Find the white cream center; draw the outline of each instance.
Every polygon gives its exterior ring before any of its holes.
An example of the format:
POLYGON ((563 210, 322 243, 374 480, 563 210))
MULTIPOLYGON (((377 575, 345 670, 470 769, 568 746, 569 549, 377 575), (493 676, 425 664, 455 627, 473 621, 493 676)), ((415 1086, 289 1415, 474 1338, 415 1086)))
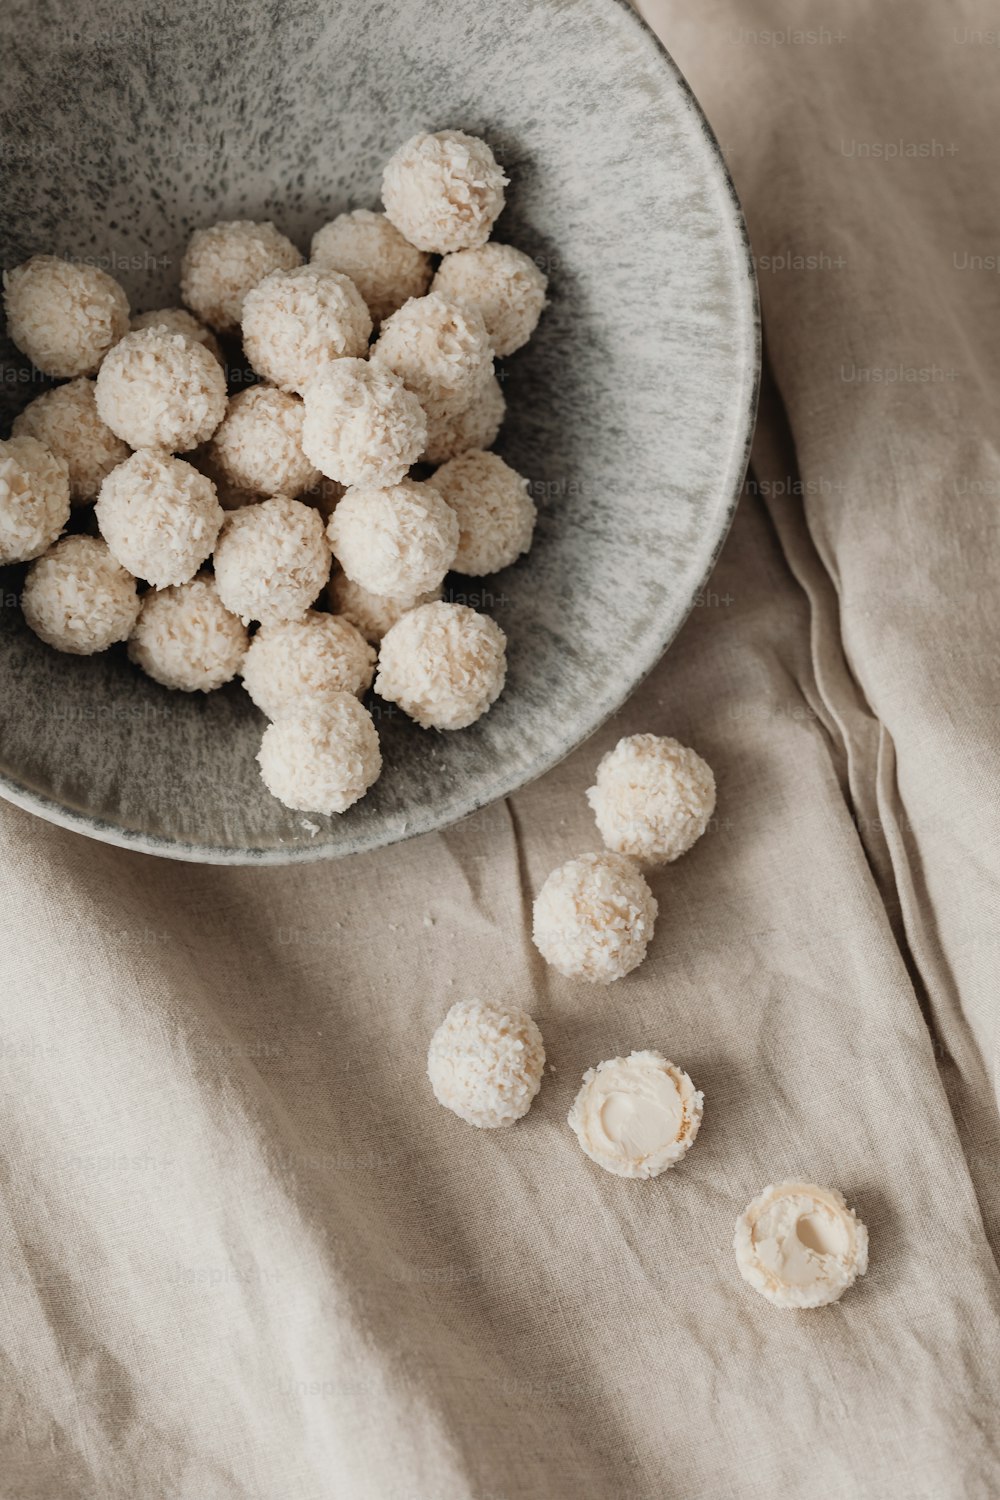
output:
POLYGON ((641 1160, 679 1138, 683 1121, 683 1105, 677 1088, 672 1078, 664 1073, 652 1073, 644 1077, 624 1077, 608 1088, 600 1104, 598 1114, 601 1129, 608 1142, 630 1160, 641 1160))
POLYGON ((754 1246, 761 1265, 787 1285, 806 1286, 829 1278, 831 1260, 843 1265, 849 1261, 852 1247, 850 1226, 845 1217, 808 1200, 789 1197, 773 1201, 759 1216, 753 1232, 754 1246))

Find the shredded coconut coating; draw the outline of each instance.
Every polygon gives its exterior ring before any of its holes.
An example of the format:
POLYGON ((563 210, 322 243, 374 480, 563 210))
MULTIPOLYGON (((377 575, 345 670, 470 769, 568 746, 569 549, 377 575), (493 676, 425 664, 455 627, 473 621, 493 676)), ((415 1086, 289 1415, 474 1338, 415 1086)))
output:
POLYGON ((220 343, 211 330, 201 323, 185 308, 177 307, 152 310, 133 317, 131 321, 131 332, 151 327, 165 327, 169 332, 183 334, 204 345, 224 368, 225 360, 220 343))
POLYGON ((243 665, 243 683, 254 703, 272 721, 308 706, 331 691, 344 691, 361 698, 371 685, 374 673, 375 651, 348 620, 309 609, 300 619, 263 625, 255 635, 243 665))
POLYGON ((407 479, 387 488, 359 487, 348 489, 330 519, 326 531, 334 555, 348 577, 373 593, 400 599, 412 599, 439 586, 452 563, 458 543, 459 529, 457 517, 437 492, 426 484, 407 479))
POLYGON ((704 834, 715 808, 716 790, 713 772, 697 753, 669 737, 641 734, 623 738, 599 763, 595 784, 586 794, 606 847, 654 866, 670 862, 686 852, 704 834))
POLYGON ((139 612, 140 602, 134 577, 115 561, 102 539, 77 534, 60 540, 29 568, 20 602, 27 624, 44 642, 60 651, 77 655, 88 655, 103 651, 115 642, 126 640, 139 612))
POLYGON ((466 606, 440 601, 410 609, 382 638, 375 690, 383 699, 396 703, 422 727, 449 730, 465 728, 486 713, 502 691, 506 674, 506 637, 495 621, 466 606))
POLYGON ((132 448, 160 448, 172 453, 190 450, 209 438, 222 420, 226 409, 226 383, 221 367, 205 346, 184 335, 157 326, 126 334, 105 359, 97 376, 96 402, 99 415, 109 428, 132 448))
POLYGON ((303 446, 310 460, 324 475, 343 484, 379 487, 398 483, 423 452, 427 437, 427 420, 419 400, 392 371, 374 366, 366 360, 345 357, 321 369, 306 389, 303 446))
POLYGON ((208 445, 206 456, 210 470, 221 475, 227 491, 270 496, 282 494, 294 497, 316 485, 321 475, 303 451, 303 429, 305 410, 301 399, 270 386, 256 385, 241 391, 230 398, 225 416, 208 445))
POLYGON ((420 399, 430 420, 448 411, 453 415, 479 397, 492 372, 493 353, 482 317, 473 310, 464 310, 435 292, 410 300, 384 323, 370 356, 375 366, 394 371, 420 399))
POLYGON ((586 1072, 567 1120, 585 1154, 606 1171, 625 1178, 649 1180, 678 1164, 694 1143, 702 1120, 704 1099, 686 1072, 655 1050, 633 1051, 628 1058, 609 1059, 586 1072))
POLYGON ((536 507, 528 492, 528 482, 495 454, 479 450, 470 450, 443 465, 427 482, 440 493, 458 517, 460 529, 459 545, 451 568, 470 576, 484 576, 508 566, 530 549, 536 518, 536 507))
POLYGON ((140 450, 112 471, 102 483, 95 511, 100 531, 116 560, 133 574, 159 589, 188 582, 211 554, 224 516, 211 481, 187 463, 154 450, 140 450))
POLYGON ((338 567, 334 571, 327 586, 326 595, 331 609, 351 622, 370 643, 377 646, 382 638, 403 615, 419 605, 441 599, 442 587, 421 594, 413 599, 393 599, 369 591, 353 581, 338 567))
POLYGON ((339 358, 365 356, 373 324, 366 303, 350 278, 336 271, 305 265, 295 270, 276 272, 265 278, 245 299, 242 325, 245 352, 255 371, 284 390, 302 393, 321 367, 339 358))
POLYGON ((377 731, 370 715, 353 694, 333 691, 319 702, 299 709, 267 726, 258 756, 262 778, 269 791, 286 806, 294 810, 324 814, 342 813, 359 800, 378 778, 381 770, 381 756, 377 731))
POLYGON ((471 448, 488 449, 495 442, 505 415, 506 406, 500 382, 495 375, 491 375, 468 406, 459 405, 458 410, 447 404, 428 413, 428 435, 426 448, 420 459, 435 465, 442 464, 471 448))
POLYGON ((444 130, 433 134, 421 133, 406 141, 387 162, 382 179, 382 198, 388 218, 409 242, 424 251, 445 254, 484 244, 505 204, 504 188, 508 181, 486 142, 457 130, 444 130))
POLYGON ((228 221, 194 232, 182 262, 181 271, 181 299, 201 321, 220 333, 237 333, 242 319, 244 300, 248 292, 273 271, 292 269, 303 264, 303 257, 296 247, 269 222, 228 221))
POLYGON ((300 618, 314 602, 330 574, 331 558, 320 515, 313 508, 287 496, 277 496, 228 514, 215 549, 214 565, 217 586, 224 605, 247 623, 256 620, 264 624, 300 618))
POLYGON ((352 280, 364 299, 376 327, 410 298, 423 296, 431 283, 432 268, 429 256, 408 242, 384 214, 360 209, 338 216, 317 231, 312 240, 311 261, 316 266, 341 272, 352 280))
POLYGON ((799 1181, 767 1186, 737 1218, 733 1246, 742 1278, 772 1304, 781 1308, 808 1309, 830 1305, 838 1300, 868 1268, 869 1232, 837 1190, 799 1181))
POLYGON ((129 658, 165 688, 187 692, 212 692, 231 680, 240 670, 248 644, 248 632, 240 620, 222 605, 212 576, 204 572, 185 584, 146 594, 128 645, 129 658))
POLYGON ((470 998, 453 1005, 433 1035, 428 1052, 427 1071, 436 1100, 460 1118, 476 1127, 487 1129, 509 1127, 527 1113, 540 1088, 545 1061, 543 1039, 535 1022, 525 1010, 470 998))
POLYGON ((16 435, 5 441, 0 441, 0 566, 25 561, 39 556, 58 538, 70 515, 70 487, 68 466, 65 459, 56 456, 32 435, 16 435))
POLYGON ((68 467, 71 505, 78 506, 94 500, 103 480, 110 471, 129 456, 129 447, 116 436, 100 417, 96 406, 94 381, 81 377, 40 394, 17 416, 12 427, 13 437, 28 436, 35 438, 55 456, 64 460, 68 467))
POLYGON ((502 358, 510 355, 527 343, 535 329, 546 302, 547 278, 529 256, 511 245, 491 241, 477 248, 463 250, 442 259, 431 287, 461 306, 479 311, 496 355, 502 358))
POLYGON ((625 976, 641 963, 653 934, 658 905, 644 878, 632 861, 616 853, 591 853, 569 861, 551 873, 534 902, 533 941, 547 962, 566 977, 608 984, 625 976))
POLYGON ((74 263, 49 255, 37 255, 3 275, 4 301, 9 337, 40 371, 49 376, 66 379, 96 373, 108 351, 122 338, 129 328, 129 305, 124 291, 116 280, 98 267, 74 263))

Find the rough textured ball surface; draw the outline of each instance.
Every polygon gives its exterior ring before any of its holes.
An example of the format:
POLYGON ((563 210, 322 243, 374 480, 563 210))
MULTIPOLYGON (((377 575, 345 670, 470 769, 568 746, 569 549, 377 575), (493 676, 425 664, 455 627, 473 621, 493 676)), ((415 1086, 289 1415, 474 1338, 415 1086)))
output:
POLYGON ((331 557, 321 518, 315 509, 287 496, 277 496, 228 514, 216 546, 214 563, 217 586, 224 605, 247 623, 255 620, 265 623, 297 619, 313 604, 330 574, 331 557))
POLYGON ((205 346, 182 334, 157 326, 126 334, 103 362, 96 382, 96 402, 99 416, 117 436, 133 448, 161 448, 169 452, 184 452, 207 440, 222 421, 226 408, 226 382, 220 365, 205 346))
POLYGON ((454 1004, 432 1037, 428 1053, 427 1074, 437 1101, 462 1119, 479 1128, 509 1127, 527 1113, 541 1085, 545 1056, 542 1035, 531 1016, 520 1008, 472 999, 454 1004))
POLYGON ((328 522, 327 533, 334 556, 349 577, 373 593, 410 600, 439 586, 452 563, 459 539, 458 519, 436 490, 420 482, 406 480, 387 488, 358 487, 348 490, 328 522))
POLYGON ((331 691, 345 691, 360 697, 370 688, 374 673, 375 651, 347 619, 311 610, 297 620, 263 625, 254 637, 242 668, 243 683, 257 707, 274 721, 301 707, 305 709, 331 691))
POLYGON ((103 482, 95 508, 99 528, 114 557, 125 568, 157 589, 189 582, 212 552, 224 515, 211 482, 188 463, 153 450, 141 450, 111 472, 103 482))
POLYGON ((183 334, 204 345, 221 365, 225 364, 223 352, 218 340, 209 328, 200 322, 186 308, 176 307, 148 311, 133 317, 131 321, 131 331, 138 331, 151 327, 164 326, 169 332, 183 334))
POLYGON ((0 443, 0 564, 5 565, 36 558, 57 540, 70 515, 70 486, 68 465, 34 437, 27 435, 18 435, 0 443))
POLYGON ((675 1166, 687 1153, 696 1139, 703 1115, 703 1097, 685 1071, 654 1050, 645 1050, 605 1061, 587 1071, 567 1119, 586 1155, 605 1170, 617 1176, 648 1180, 675 1166))
POLYGON ((9 337, 41 372, 59 379, 95 374, 109 350, 119 341, 129 328, 129 305, 124 291, 117 281, 101 269, 47 255, 37 255, 3 275, 4 301, 9 337))
POLYGON ((733 1245, 741 1277, 773 1305, 784 1308, 807 1309, 830 1305, 838 1300, 868 1268, 869 1233, 839 1191, 810 1183, 785 1182, 765 1188, 737 1219, 733 1245))
POLYGON ((495 454, 479 450, 470 450, 444 464, 427 482, 438 491, 457 515, 460 528, 459 544, 452 566, 454 570, 470 576, 485 576, 509 565, 530 549, 536 518, 536 507, 528 492, 528 482, 495 454))
POLYGON ((28 436, 35 438, 55 456, 64 460, 68 467, 71 505, 77 506, 95 499, 103 480, 110 471, 129 456, 130 447, 113 433, 97 412, 94 380, 81 377, 38 395, 14 420, 12 432, 15 437, 28 436))
POLYGON ((276 272, 265 278, 245 299, 242 325, 245 352, 255 371, 284 390, 302 393, 321 367, 338 358, 365 356, 373 324, 366 303, 350 278, 338 272, 307 265, 294 270, 276 272))
POLYGON ((428 422, 418 399, 391 370, 376 367, 366 360, 344 357, 321 369, 309 384, 304 397, 305 415, 302 442, 309 459, 324 475, 347 486, 357 485, 382 486, 398 483, 425 448, 428 422))
POLYGON ((338 216, 315 233, 312 241, 311 260, 315 266, 338 271, 350 277, 363 297, 376 326, 410 298, 422 296, 428 289, 432 274, 431 261, 427 254, 408 242, 384 214, 359 209, 338 216))
POLYGON ((181 265, 181 296, 183 301, 201 321, 218 332, 233 333, 239 329, 246 294, 271 272, 290 269, 302 265, 303 257, 296 247, 269 222, 229 221, 194 232, 181 265))
POLYGON ((102 539, 81 535, 65 537, 31 565, 26 578, 21 601, 25 620, 36 635, 55 649, 80 656, 103 651, 116 642, 127 639, 141 607, 134 577, 115 561, 102 539))
POLYGON ((378 645, 382 638, 402 616, 418 605, 435 601, 441 597, 441 587, 419 595, 414 599, 393 599, 371 592, 353 581, 338 567, 334 571, 327 586, 327 599, 334 613, 342 616, 351 622, 371 644, 378 645))
POLYGON ((425 251, 444 254, 484 244, 505 204, 504 189, 508 181, 486 142, 456 130, 444 130, 433 134, 421 133, 404 142, 386 165, 382 182, 382 198, 388 218, 410 243, 425 251))
POLYGON ((481 315, 496 356, 506 357, 527 343, 535 329, 546 302, 547 278, 529 256, 511 245, 490 242, 478 248, 463 250, 443 258, 432 283, 433 289, 464 307, 472 307, 481 315))
POLYGON ((337 692, 326 695, 322 701, 294 712, 267 726, 258 756, 262 778, 269 791, 286 806, 294 810, 324 814, 342 813, 359 800, 376 780, 382 767, 378 736, 372 718, 353 693, 337 692))
POLYGON ((458 410, 446 403, 428 413, 428 438, 422 460, 435 465, 442 464, 471 448, 488 449, 495 442, 504 418, 506 406, 501 385, 495 375, 491 375, 469 405, 458 404, 458 410))
POLYGON ((641 734, 623 738, 599 763, 595 785, 586 792, 606 847, 653 865, 669 862, 684 854, 706 830, 715 808, 716 790, 713 772, 697 753, 669 737, 641 734))
POLYGON ((248 632, 240 620, 223 606, 211 574, 200 574, 188 583, 145 594, 129 643, 128 656, 153 679, 167 688, 187 692, 211 692, 223 686, 239 672, 248 644, 248 632))
POLYGON ((614 853, 591 853, 569 861, 551 873, 544 883, 534 904, 533 940, 546 961, 565 976, 607 984, 624 976, 641 964, 653 934, 658 905, 645 880, 633 861, 614 853))
POLYGON ((492 372, 493 353, 483 321, 477 312, 459 307, 433 291, 424 297, 410 300, 385 322, 370 355, 374 365, 394 371, 419 398, 430 419, 448 411, 453 415, 479 397, 492 372))
POLYGON ((506 637, 495 621, 464 605, 440 601, 419 606, 406 613, 382 639, 375 690, 382 698, 395 703, 423 727, 450 730, 465 728, 487 712, 502 690, 506 674, 506 637))
POLYGON ((293 497, 313 487, 319 480, 319 472, 303 452, 303 429, 305 409, 300 399, 273 387, 260 385, 248 388, 231 397, 224 417, 209 443, 206 454, 209 471, 221 475, 228 494, 235 492, 272 496, 280 493, 293 497))

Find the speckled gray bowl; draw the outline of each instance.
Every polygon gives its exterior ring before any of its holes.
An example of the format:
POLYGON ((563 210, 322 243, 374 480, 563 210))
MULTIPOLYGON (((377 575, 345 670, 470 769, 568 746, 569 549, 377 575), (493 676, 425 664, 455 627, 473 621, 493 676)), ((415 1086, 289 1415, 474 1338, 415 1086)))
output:
MULTIPOLYGON (((40 251, 94 259, 121 277, 136 311, 177 301, 179 259, 191 229, 224 218, 272 219, 306 250, 313 229, 346 207, 377 206, 382 162, 413 131, 454 125, 489 139, 513 182, 496 234, 538 257, 551 277, 551 301, 535 339, 502 370, 509 408, 498 451, 533 480, 541 518, 532 554, 513 570, 454 589, 496 616, 510 639, 507 690, 484 720, 460 734, 432 734, 382 709, 384 773, 371 795, 341 818, 307 818, 283 809, 263 788, 254 759, 264 724, 239 684, 207 697, 168 693, 130 667, 122 647, 90 660, 56 654, 30 635, 15 607, 20 571, 2 575, 0 792, 18 805, 94 837, 176 858, 227 863, 286 863, 369 849, 449 823, 541 774, 596 729, 651 668, 686 616, 725 535, 744 475, 755 404, 759 334, 755 286, 741 214, 715 143, 689 92, 653 36, 619 0, 406 1, 316 0, 129 1, 11 0, 1 24, 8 60, 2 119, 3 266, 40 251)), ((0 350, 5 422, 42 387, 8 342, 0 350)))

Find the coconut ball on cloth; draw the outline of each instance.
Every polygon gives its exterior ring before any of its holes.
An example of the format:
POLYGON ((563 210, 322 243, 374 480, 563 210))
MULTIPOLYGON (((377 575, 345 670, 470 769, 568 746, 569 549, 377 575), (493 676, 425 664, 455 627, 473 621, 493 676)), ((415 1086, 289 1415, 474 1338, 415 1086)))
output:
POLYGON ((88 655, 100 652, 129 636, 141 606, 134 577, 116 562, 103 540, 85 535, 72 535, 63 538, 33 563, 26 576, 21 603, 26 622, 35 634, 55 649, 75 655, 88 655))
POLYGON ((98 267, 71 262, 49 255, 37 255, 3 275, 4 301, 9 337, 43 374, 62 379, 95 374, 109 350, 116 345, 129 328, 129 306, 125 292, 116 280, 98 267))
POLYGON ((781 1308, 810 1309, 829 1305, 837 1301, 868 1268, 869 1232, 838 1190, 800 1181, 767 1186, 746 1208, 738 1218, 733 1242, 738 1268, 743 1279, 772 1304, 781 1308))
POLYGON ((341 357, 361 357, 366 355, 373 324, 366 303, 348 276, 307 264, 295 270, 273 272, 245 297, 242 325, 245 353, 256 372, 284 390, 302 393, 322 366, 341 357))
POLYGON ((305 614, 319 594, 330 573, 331 557, 321 518, 315 509, 287 496, 277 496, 227 514, 215 551, 214 566, 218 592, 225 606, 247 623, 256 620, 263 624, 295 619, 305 614))
POLYGON ((0 442, 0 566, 36 558, 56 541, 70 517, 70 489, 69 470, 65 459, 56 456, 32 435, 17 435, 0 442))
POLYGON ((704 833, 715 809, 716 789, 713 771, 696 752, 665 736, 640 734, 623 738, 599 763, 595 784, 586 794, 605 844, 610 849, 652 865, 668 863, 686 852, 704 833))
POLYGON ((540 1088, 545 1061, 542 1036, 532 1017, 520 1008, 472 999, 455 1003, 433 1035, 429 1048, 427 1069, 433 1092, 439 1103, 470 1124, 484 1129, 509 1127, 527 1113, 540 1088))
POLYGON ((129 640, 128 653, 130 659, 163 687, 186 692, 211 692, 227 683, 239 672, 248 644, 248 633, 241 621, 221 604, 212 574, 202 573, 187 583, 148 593, 143 598, 139 616, 129 640))
POLYGON ((327 534, 334 556, 348 576, 373 593, 408 600, 438 587, 452 564, 459 539, 459 524, 455 514, 433 487, 408 479, 387 488, 359 487, 348 489, 329 520, 327 534))
POLYGON ((342 813, 362 797, 379 776, 382 764, 378 736, 371 716, 354 695, 344 691, 328 693, 316 703, 296 709, 267 726, 257 758, 265 786, 286 806, 294 810, 324 814, 342 813))
POLYGON ((390 370, 378 368, 365 359, 342 358, 322 368, 310 382, 304 396, 305 417, 301 441, 308 459, 326 476, 346 486, 383 486, 397 484, 421 455, 427 440, 427 420, 417 396, 405 387, 401 378, 390 370))
POLYGON ((536 518, 536 507, 528 492, 528 482, 494 453, 477 450, 469 450, 441 466, 427 483, 438 491, 457 515, 460 528, 459 544, 452 566, 456 571, 471 576, 487 575, 508 566, 530 549, 536 518))
POLYGON ((605 1170, 621 1177, 648 1180, 675 1166, 688 1152, 696 1139, 703 1115, 703 1094, 695 1088, 687 1073, 655 1050, 634 1051, 626 1058, 612 1058, 587 1071, 567 1119, 586 1155, 605 1170))
POLYGON ((95 510, 100 532, 118 563, 157 589, 189 582, 213 551, 224 515, 211 482, 188 463, 154 450, 141 450, 113 470, 102 483, 95 510))
POLYGON ((218 340, 212 332, 195 318, 186 308, 175 307, 149 311, 133 317, 131 321, 131 331, 140 331, 146 328, 158 326, 165 327, 169 332, 183 334, 204 345, 221 365, 225 364, 224 355, 218 340))
POLYGON ((550 873, 534 903, 533 940, 545 960, 564 976, 607 984, 625 976, 642 962, 653 934, 658 905, 634 861, 614 853, 591 853, 571 860, 550 873))
POLYGON ((535 329, 546 302, 547 278, 532 259, 517 247, 490 241, 478 248, 461 250, 442 259, 431 288, 464 307, 474 308, 481 315, 496 356, 506 357, 527 343, 535 329))
POLYGON ((99 415, 114 433, 133 448, 161 448, 172 453, 190 450, 209 438, 223 419, 226 409, 226 382, 221 367, 205 346, 190 338, 157 326, 126 334, 105 359, 97 376, 96 401, 99 415))
POLYGON ((243 683, 254 703, 270 720, 277 720, 300 706, 304 708, 330 691, 345 691, 360 697, 370 688, 374 674, 375 650, 348 620, 309 609, 300 619, 263 624, 253 639, 242 668, 243 683))
POLYGON ((326 595, 331 609, 354 625, 369 643, 377 646, 382 638, 405 613, 421 604, 435 601, 441 597, 442 586, 411 599, 392 599, 384 595, 374 594, 353 581, 338 567, 334 571, 327 585, 326 595))
POLYGON ((495 441, 504 418, 506 406, 501 385, 495 375, 491 375, 469 405, 456 410, 447 404, 428 413, 428 439, 422 460, 435 465, 442 464, 470 448, 489 449, 495 441))
POLYGON ((388 218, 411 244, 424 251, 445 254, 484 244, 505 204, 504 189, 508 181, 486 142, 455 129, 414 135, 393 154, 383 171, 382 198, 388 218))
POLYGON ((384 214, 360 209, 339 215, 315 233, 311 247, 311 264, 340 272, 352 280, 366 303, 376 326, 410 298, 423 296, 431 283, 432 268, 429 256, 408 242, 384 214))
POLYGON ((303 429, 306 411, 300 399, 270 386, 258 385, 247 388, 231 397, 224 417, 208 445, 206 457, 210 472, 221 475, 227 490, 266 495, 284 494, 292 497, 315 486, 321 475, 303 451, 303 429))
POLYGON ((296 247, 269 222, 231 221, 194 231, 181 265, 181 299, 200 321, 220 333, 236 333, 240 326, 246 294, 269 274, 279 270, 289 270, 303 264, 303 257, 296 247))
POLYGON ((442 414, 447 408, 453 415, 478 397, 492 373, 493 353, 483 320, 476 311, 463 309, 433 291, 422 298, 411 299, 385 322, 369 357, 375 366, 395 372, 420 399, 429 419, 442 414))
POLYGON ((64 460, 68 467, 71 505, 78 506, 94 500, 103 480, 112 469, 129 457, 130 450, 127 444, 115 435, 98 414, 94 380, 81 377, 38 395, 14 420, 12 432, 15 437, 28 436, 35 438, 55 456, 64 460))
POLYGON ((407 612, 386 634, 381 644, 375 690, 384 700, 394 702, 423 727, 450 730, 466 728, 489 709, 502 690, 506 675, 506 636, 494 620, 466 606, 442 601, 421 605, 407 612))

